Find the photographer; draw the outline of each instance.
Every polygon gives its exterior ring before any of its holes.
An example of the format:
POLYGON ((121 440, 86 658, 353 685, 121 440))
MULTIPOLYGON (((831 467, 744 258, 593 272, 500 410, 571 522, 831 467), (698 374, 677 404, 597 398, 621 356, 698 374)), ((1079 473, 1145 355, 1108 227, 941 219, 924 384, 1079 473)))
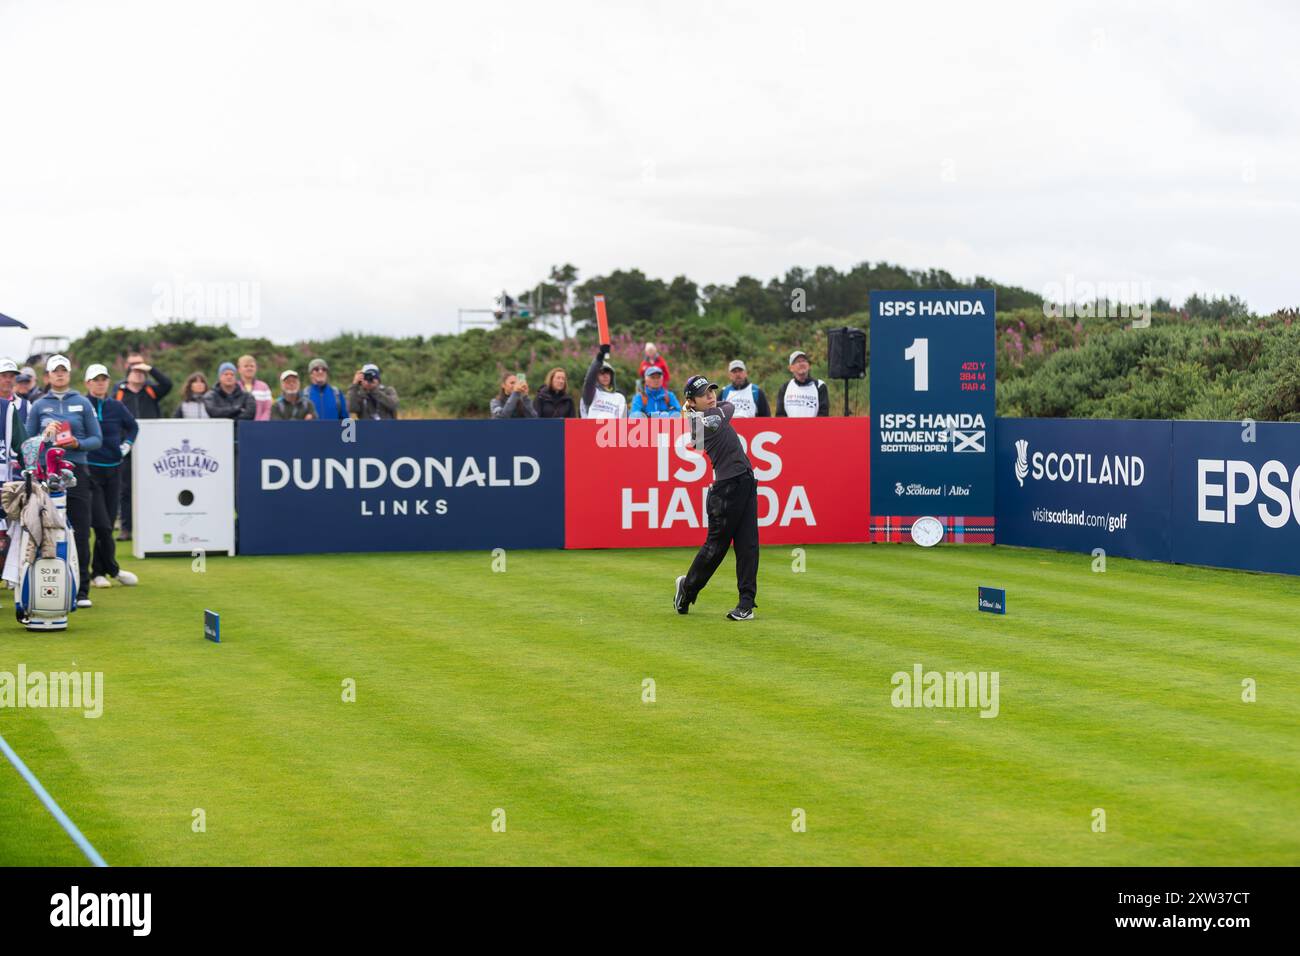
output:
POLYGON ((399 403, 396 391, 390 386, 382 385, 379 368, 374 363, 368 363, 355 373, 353 381, 347 392, 348 410, 359 419, 372 420, 393 420, 398 418, 398 409, 399 403))
POLYGON ((534 405, 529 399, 529 391, 526 377, 522 374, 509 373, 502 380, 499 392, 490 402, 491 419, 523 418, 536 418, 538 414, 534 405))

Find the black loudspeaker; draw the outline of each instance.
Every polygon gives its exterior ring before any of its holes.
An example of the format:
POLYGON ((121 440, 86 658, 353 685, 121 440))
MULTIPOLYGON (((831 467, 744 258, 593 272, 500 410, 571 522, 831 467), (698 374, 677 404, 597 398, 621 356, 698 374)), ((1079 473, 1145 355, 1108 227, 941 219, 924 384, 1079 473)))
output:
POLYGON ((867 369, 866 358, 867 343, 865 331, 856 328, 842 327, 828 330, 828 368, 827 377, 831 379, 842 379, 865 378, 867 369))

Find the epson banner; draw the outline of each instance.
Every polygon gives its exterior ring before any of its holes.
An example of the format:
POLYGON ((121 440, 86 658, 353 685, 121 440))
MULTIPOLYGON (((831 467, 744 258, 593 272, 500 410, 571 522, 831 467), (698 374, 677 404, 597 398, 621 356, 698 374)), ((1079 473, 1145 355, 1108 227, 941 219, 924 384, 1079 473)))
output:
POLYGON ((998 418, 995 432, 997 457, 996 543, 1087 552, 1102 549, 1109 556, 1171 561, 1170 515, 1171 421, 1135 421, 998 418))
POLYGON ((435 421, 241 422, 239 432, 238 552, 246 554, 563 547, 564 541, 564 443, 563 420, 479 421, 435 421))
POLYGON ((1173 541, 1177 562, 1294 574, 1300 573, 1300 423, 1173 422, 1173 541))

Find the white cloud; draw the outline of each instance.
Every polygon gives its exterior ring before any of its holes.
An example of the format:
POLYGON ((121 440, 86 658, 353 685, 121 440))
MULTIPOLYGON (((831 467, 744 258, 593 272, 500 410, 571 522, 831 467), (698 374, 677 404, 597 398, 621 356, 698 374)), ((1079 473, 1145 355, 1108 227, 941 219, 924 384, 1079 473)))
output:
POLYGON ((265 336, 283 341, 355 328, 409 334, 451 330, 457 306, 487 306, 498 288, 524 289, 555 263, 573 261, 588 275, 624 266, 705 283, 883 258, 1039 288, 1064 276, 1149 280, 1155 294, 1179 298, 1198 285, 1242 294, 1259 310, 1300 303, 1291 263, 1297 217, 1295 15, 1284 5, 1215 7, 1106 5, 1065 13, 1040 5, 777 3, 522 4, 224 3, 199 6, 151 3, 0 4, 0 307, 45 332, 150 324, 153 286, 173 279, 259 282, 265 336))

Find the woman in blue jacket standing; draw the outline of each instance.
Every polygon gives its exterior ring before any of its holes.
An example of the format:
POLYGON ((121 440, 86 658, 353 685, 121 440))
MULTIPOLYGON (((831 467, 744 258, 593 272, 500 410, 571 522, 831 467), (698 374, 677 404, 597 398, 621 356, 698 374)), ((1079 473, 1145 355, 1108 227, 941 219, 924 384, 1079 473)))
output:
POLYGON ((116 578, 122 585, 133 586, 139 582, 136 575, 119 567, 115 555, 114 526, 117 520, 122 484, 122 470, 130 466, 125 460, 139 432, 138 423, 124 403, 108 396, 110 381, 107 368, 101 364, 93 364, 86 369, 85 378, 89 400, 101 429, 103 442, 100 448, 87 454, 92 489, 91 524, 94 535, 90 587, 111 588, 111 579, 116 578))
POLYGON ((65 451, 65 460, 72 464, 77 483, 67 491, 67 516, 72 525, 79 567, 78 607, 90 607, 92 603, 89 597, 91 482, 86 455, 102 446, 102 435, 99 423, 88 399, 71 389, 71 362, 65 355, 55 354, 45 364, 50 387, 33 403, 27 422, 28 436, 42 435, 49 443, 58 443, 65 451))

